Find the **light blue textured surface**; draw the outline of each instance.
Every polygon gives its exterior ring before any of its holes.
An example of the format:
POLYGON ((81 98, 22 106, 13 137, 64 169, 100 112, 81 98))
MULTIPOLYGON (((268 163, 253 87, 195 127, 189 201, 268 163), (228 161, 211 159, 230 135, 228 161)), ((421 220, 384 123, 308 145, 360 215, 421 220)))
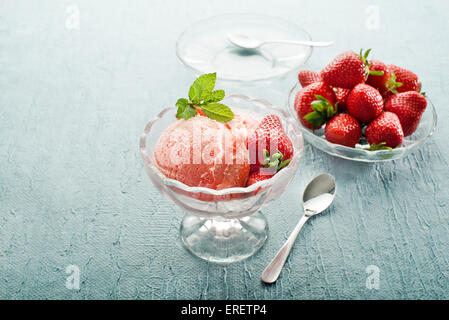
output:
MULTIPOLYGON (((449 50, 449 2, 445 1, 244 1, 238 0, 216 1, 48 1, 2 0, 0 7, 0 298, 141 299, 240 299, 244 298, 299 299, 449 298, 449 151, 447 145, 449 50), (355 163, 335 158, 307 146, 297 177, 279 201, 264 210, 270 224, 270 236, 262 250, 247 261, 224 267, 206 263, 191 256, 182 246, 178 231, 183 212, 157 192, 144 172, 138 148, 138 138, 148 120, 183 94, 195 76, 177 60, 174 49, 177 36, 195 20, 225 12, 257 12, 283 17, 308 29, 314 39, 336 40, 334 47, 316 50, 306 67, 317 70, 336 54, 347 49, 373 48, 376 58, 412 69, 421 77, 425 90, 437 108, 440 124, 433 138, 420 150, 399 161, 374 165, 355 163), (313 220, 302 231, 279 281, 273 286, 261 285, 260 274, 290 232, 300 213, 300 194, 309 179, 321 172, 330 172, 336 176, 339 188, 335 205, 324 215, 313 220), (72 264, 80 266, 81 286, 79 291, 67 289, 65 268, 72 264), (66 30, 67 7, 75 3, 80 9, 80 30, 66 30), (380 290, 368 290, 365 285, 369 264, 380 268, 380 290), (377 30, 366 29, 367 7, 374 4, 379 7, 380 23, 377 30)), ((242 93, 283 105, 289 89, 295 81, 295 73, 278 81, 261 83, 252 88, 219 83, 229 93, 242 93)))

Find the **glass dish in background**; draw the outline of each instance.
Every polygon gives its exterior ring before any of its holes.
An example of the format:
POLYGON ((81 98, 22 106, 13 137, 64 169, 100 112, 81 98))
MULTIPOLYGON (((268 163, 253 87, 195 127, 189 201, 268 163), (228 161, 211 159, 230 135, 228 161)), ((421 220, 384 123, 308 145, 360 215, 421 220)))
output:
POLYGON ((306 62, 312 53, 312 47, 308 46, 279 44, 268 44, 254 50, 247 50, 239 48, 229 42, 227 35, 233 32, 243 33, 261 40, 311 40, 310 35, 295 24, 282 19, 268 16, 252 14, 225 14, 196 22, 180 35, 177 41, 176 48, 177 55, 184 64, 200 74, 217 72, 217 79, 240 81, 251 81, 268 79, 280 76, 298 68, 306 62))

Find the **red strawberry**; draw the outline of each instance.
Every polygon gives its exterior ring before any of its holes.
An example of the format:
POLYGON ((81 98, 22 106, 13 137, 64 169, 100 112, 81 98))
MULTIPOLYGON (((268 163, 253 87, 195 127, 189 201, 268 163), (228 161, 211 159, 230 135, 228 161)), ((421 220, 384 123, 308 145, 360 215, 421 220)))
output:
POLYGON ((248 140, 248 145, 251 167, 251 171, 257 170, 262 166, 276 167, 276 168, 280 169, 281 165, 293 157, 294 149, 291 141, 285 132, 278 116, 274 115, 269 115, 262 119, 262 120, 258 127, 248 140))
POLYGON ((385 93, 388 90, 387 85, 391 77, 391 73, 389 67, 384 63, 377 60, 373 60, 369 62, 370 74, 366 83, 379 90, 381 94, 385 93))
POLYGON ((339 55, 326 66, 321 72, 321 76, 326 84, 333 87, 351 89, 357 85, 366 81, 369 73, 369 69, 367 60, 370 50, 363 54, 362 50, 359 55, 351 51, 345 52, 339 55))
POLYGON ((369 122, 381 114, 384 106, 382 97, 378 90, 366 84, 359 84, 352 90, 347 100, 347 109, 350 114, 360 121, 364 123, 368 123, 369 122))
POLYGON ((404 135, 399 118, 396 114, 387 111, 383 113, 368 125, 365 131, 365 136, 367 140, 371 146, 370 150, 376 150, 388 148, 394 148, 398 146, 402 145, 403 141, 404 135))
POLYGON ((274 155, 270 157, 268 151, 264 149, 265 162, 260 166, 254 166, 253 170, 250 173, 247 182, 246 186, 249 186, 258 182, 272 178, 275 174, 284 168, 290 163, 291 159, 283 160, 283 155, 279 152, 275 153, 274 155))
POLYGON ((347 99, 351 91, 350 89, 340 88, 334 88, 336 99, 338 103, 338 110, 339 112, 346 111, 347 109, 347 99))
POLYGON ((313 83, 322 81, 320 74, 320 73, 314 71, 308 70, 301 70, 298 74, 298 79, 302 87, 305 87, 313 83))
POLYGON ((318 100, 317 96, 320 96, 329 102, 326 106, 323 100, 323 106, 316 109, 328 110, 335 105, 335 95, 332 89, 328 86, 322 82, 317 82, 299 90, 296 96, 294 105, 300 121, 304 127, 311 129, 317 129, 321 127, 328 119, 324 117, 326 112, 324 112, 320 115, 317 116, 317 121, 310 121, 303 118, 315 111, 311 103, 318 100))
POLYGON ((359 123, 355 118, 348 114, 343 113, 335 116, 329 121, 327 123, 325 129, 325 136, 328 141, 332 143, 343 145, 349 147, 354 147, 359 141, 361 137, 362 133, 361 127, 359 123))
POLYGON ((395 113, 398 117, 401 123, 402 128, 405 136, 407 137, 415 132, 418 126, 421 119, 422 115, 425 110, 427 106, 427 101, 425 97, 420 93, 413 91, 408 91, 410 92, 400 93, 389 98, 386 102, 385 106, 385 110, 395 113))
POLYGON ((418 79, 418 76, 411 71, 402 68, 395 65, 388 65, 389 70, 390 69, 392 76, 389 83, 389 88, 391 92, 396 93, 400 93, 410 91, 414 91, 419 92, 421 89, 421 84, 418 79))

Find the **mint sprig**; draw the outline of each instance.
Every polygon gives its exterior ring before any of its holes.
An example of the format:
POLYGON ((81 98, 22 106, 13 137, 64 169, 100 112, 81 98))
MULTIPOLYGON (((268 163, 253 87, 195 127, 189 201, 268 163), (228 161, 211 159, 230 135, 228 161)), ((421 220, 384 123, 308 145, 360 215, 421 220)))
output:
POLYGON ((198 108, 208 117, 214 120, 225 123, 230 121, 234 118, 234 114, 229 107, 218 102, 224 99, 225 95, 224 90, 214 90, 216 79, 216 73, 212 73, 208 74, 205 74, 196 79, 189 89, 188 95, 189 99, 182 98, 178 99, 176 105, 178 108, 176 117, 179 119, 188 119, 193 117, 198 113, 198 108))

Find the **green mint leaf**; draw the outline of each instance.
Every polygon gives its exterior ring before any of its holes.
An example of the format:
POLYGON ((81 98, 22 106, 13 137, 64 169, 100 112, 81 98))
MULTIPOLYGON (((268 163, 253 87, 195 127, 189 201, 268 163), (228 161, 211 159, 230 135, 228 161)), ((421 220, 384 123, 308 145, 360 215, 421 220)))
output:
POLYGON ((194 107, 190 105, 187 99, 182 98, 177 101, 176 105, 178 108, 176 116, 179 119, 188 119, 196 115, 197 111, 194 107))
POLYGON ((212 102, 201 106, 202 111, 204 112, 206 116, 214 120, 221 122, 227 122, 231 121, 234 117, 234 115, 230 108, 222 104, 216 102, 212 102))
POLYGON ((203 90, 201 85, 197 83, 195 83, 190 87, 188 96, 189 96, 190 101, 191 101, 195 104, 199 105, 201 101, 201 97, 203 93, 203 90))
POLYGON ((204 101, 208 99, 215 86, 216 78, 216 73, 206 74, 202 75, 196 79, 190 88, 189 93, 189 97, 192 102, 197 105, 204 101))
POLYGON ((204 100, 206 102, 204 103, 217 102, 222 101, 225 96, 225 91, 223 90, 215 90, 217 91, 212 91, 208 97, 204 100))
POLYGON ((181 118, 186 120, 193 117, 197 114, 197 110, 193 107, 194 106, 188 105, 182 113, 177 113, 177 118, 181 118))
POLYGON ((184 110, 189 103, 187 99, 181 98, 176 102, 176 107, 178 107, 178 112, 180 109, 184 110))
POLYGON ((205 74, 196 79, 194 83, 200 84, 203 90, 210 93, 214 89, 216 80, 216 73, 212 73, 208 74, 205 74))

